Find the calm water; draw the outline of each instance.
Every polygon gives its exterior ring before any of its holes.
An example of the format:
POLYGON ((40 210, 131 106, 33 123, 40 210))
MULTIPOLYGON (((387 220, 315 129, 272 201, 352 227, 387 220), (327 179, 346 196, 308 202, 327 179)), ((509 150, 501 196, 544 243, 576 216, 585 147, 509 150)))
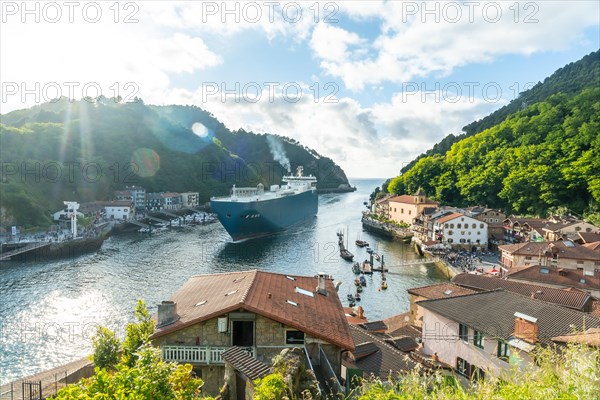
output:
POLYGON ((375 250, 384 255, 389 272, 387 291, 378 292, 380 274, 368 277, 361 303, 369 320, 376 320, 408 310, 407 288, 434 283, 443 279, 435 267, 422 265, 402 266, 402 261, 415 259, 416 255, 405 245, 373 236, 361 230, 360 216, 371 190, 382 182, 378 180, 354 180, 359 190, 353 193, 322 195, 319 200, 319 214, 313 221, 277 236, 234 244, 219 223, 182 231, 163 232, 150 237, 136 234, 109 238, 98 253, 77 258, 48 262, 17 263, 9 262, 0 264, 0 385, 85 356, 91 349, 89 337, 94 333, 96 324, 107 326, 123 336, 123 326, 133 319, 133 311, 137 299, 144 299, 152 313, 156 311, 156 304, 170 297, 190 276, 199 274, 256 269, 294 274, 312 275, 323 271, 342 281, 339 294, 343 304, 347 304, 346 295, 354 291, 351 263, 342 260, 338 253, 336 231, 344 230, 348 238, 349 248, 355 255, 355 259, 361 261, 367 257, 366 251, 355 247, 354 242, 358 237, 368 241, 375 250))

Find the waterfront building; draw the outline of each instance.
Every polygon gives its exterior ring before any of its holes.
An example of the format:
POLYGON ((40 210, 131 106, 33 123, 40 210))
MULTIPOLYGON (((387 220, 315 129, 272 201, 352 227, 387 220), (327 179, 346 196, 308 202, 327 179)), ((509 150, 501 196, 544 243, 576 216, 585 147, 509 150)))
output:
POLYGON ((434 236, 431 240, 437 240, 443 244, 447 244, 454 248, 462 248, 468 250, 483 249, 487 249, 488 239, 488 234, 487 223, 468 216, 461 213, 454 213, 433 220, 433 226, 434 236))
POLYGON ((102 203, 103 209, 102 213, 105 218, 111 220, 119 220, 126 221, 134 219, 135 215, 135 208, 132 201, 108 201, 102 203))
POLYGON ((182 207, 187 207, 191 208, 198 207, 199 205, 199 193, 197 192, 182 192, 184 193, 180 193, 182 201, 181 203, 182 207))
POLYGON ((425 208, 437 208, 439 204, 431 199, 427 198, 422 188, 419 188, 417 192, 413 195, 401 195, 392 197, 388 201, 388 210, 390 219, 396 222, 401 222, 412 225, 415 218, 422 213, 425 208))
POLYGON ((182 198, 181 194, 177 193, 170 192, 168 193, 162 193, 161 196, 163 197, 164 201, 164 207, 162 207, 166 210, 176 210, 181 208, 182 206, 182 198))
POLYGON ((138 186, 132 185, 134 186, 126 186, 126 190, 130 192, 136 210, 144 210, 146 207, 146 192, 145 188, 138 186))

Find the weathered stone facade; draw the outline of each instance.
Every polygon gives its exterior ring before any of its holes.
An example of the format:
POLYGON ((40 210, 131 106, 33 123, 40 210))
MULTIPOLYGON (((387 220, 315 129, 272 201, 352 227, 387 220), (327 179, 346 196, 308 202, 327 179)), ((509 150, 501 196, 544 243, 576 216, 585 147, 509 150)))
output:
MULTIPOLYGON (((225 347, 232 346, 232 321, 239 319, 235 317, 243 316, 242 320, 254 320, 254 349, 256 358, 267 364, 271 364, 273 357, 281 353, 282 349, 293 346, 286 343, 286 331, 296 329, 258 314, 246 313, 230 313, 213 318, 176 331, 153 340, 154 345, 159 347, 167 345, 176 346, 225 347), (228 317, 228 332, 218 332, 218 317, 228 317)), ((216 396, 225 381, 225 366, 221 364, 214 365, 194 365, 194 370, 204 381, 203 394, 216 396)), ((333 369, 339 376, 341 365, 341 350, 338 346, 330 344, 305 334, 305 341, 310 349, 314 346, 309 343, 319 343, 327 357, 333 369)), ((318 359, 318 352, 313 352, 309 355, 314 364, 318 359)))

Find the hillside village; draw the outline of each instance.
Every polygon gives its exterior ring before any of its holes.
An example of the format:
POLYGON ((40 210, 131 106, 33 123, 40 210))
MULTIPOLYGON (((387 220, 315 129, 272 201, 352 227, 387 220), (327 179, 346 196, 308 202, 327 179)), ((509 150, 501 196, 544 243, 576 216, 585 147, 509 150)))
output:
POLYGON ((413 195, 389 196, 373 203, 372 213, 383 214, 392 226, 402 225, 413 231, 415 244, 431 254, 494 251, 499 255, 499 269, 485 271, 452 269, 453 278, 449 282, 408 289, 406 295, 410 300, 410 308, 403 313, 372 321, 362 307, 344 307, 338 295, 338 284, 327 274, 310 277, 253 270, 237 272, 193 276, 168 299, 159 304, 155 329, 150 339, 165 361, 191 365, 195 374, 204 381, 203 394, 231 399, 252 397, 257 381, 273 372, 272 359, 285 349, 299 349, 296 354, 314 378, 312 393, 317 397, 348 395, 364 379, 377 378, 385 382, 389 377, 411 373, 418 367, 422 373, 435 372, 455 377, 466 386, 491 377, 498 378, 511 369, 525 369, 536 365, 537 348, 559 349, 571 343, 584 344, 594 351, 600 350, 600 232, 597 227, 572 217, 520 218, 482 207, 458 208, 438 205, 420 190, 413 195))

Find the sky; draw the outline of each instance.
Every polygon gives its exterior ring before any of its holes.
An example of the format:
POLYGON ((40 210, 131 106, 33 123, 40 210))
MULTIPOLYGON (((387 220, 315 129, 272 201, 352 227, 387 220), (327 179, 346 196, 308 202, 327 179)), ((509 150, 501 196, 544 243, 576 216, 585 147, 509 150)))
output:
POLYGON ((505 105, 522 91, 566 65, 600 48, 600 1, 323 1, 185 1, 181 2, 163 1, 0 1, 0 114, 49 101, 61 95, 77 99, 87 96, 120 96, 126 101, 140 96, 148 105, 189 104, 208 110, 232 130, 243 129, 291 137, 333 159, 352 178, 384 178, 397 176, 401 167, 451 133, 460 135, 462 127, 505 105))

